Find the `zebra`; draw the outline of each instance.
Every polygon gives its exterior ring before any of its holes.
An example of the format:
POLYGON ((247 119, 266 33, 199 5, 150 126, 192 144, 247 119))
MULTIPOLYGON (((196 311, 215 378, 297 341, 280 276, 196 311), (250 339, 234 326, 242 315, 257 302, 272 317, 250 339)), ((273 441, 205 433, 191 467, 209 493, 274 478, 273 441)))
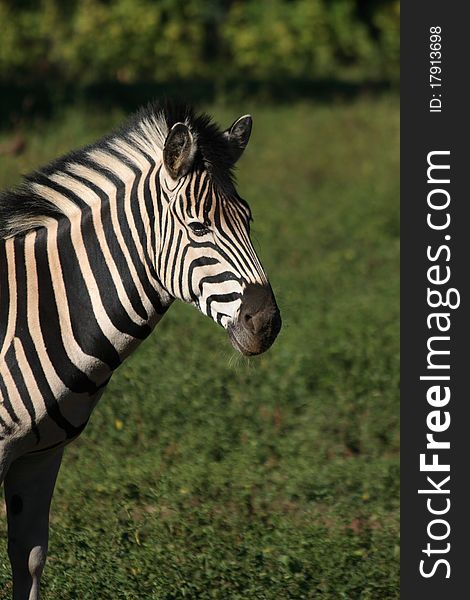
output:
POLYGON ((152 103, 136 112, 121 128, 92 144, 58 159, 25 178, 18 188, 0 194, 0 482, 4 483, 8 528, 8 550, 13 576, 14 600, 39 599, 40 580, 47 556, 50 503, 65 446, 80 435, 115 370, 151 332, 176 298, 192 305, 225 329, 234 348, 244 355, 258 355, 269 348, 281 329, 280 313, 270 284, 250 239, 251 210, 235 189, 234 166, 248 143, 252 128, 252 116, 244 114, 223 132, 206 113, 198 113, 190 106, 167 101, 152 103))

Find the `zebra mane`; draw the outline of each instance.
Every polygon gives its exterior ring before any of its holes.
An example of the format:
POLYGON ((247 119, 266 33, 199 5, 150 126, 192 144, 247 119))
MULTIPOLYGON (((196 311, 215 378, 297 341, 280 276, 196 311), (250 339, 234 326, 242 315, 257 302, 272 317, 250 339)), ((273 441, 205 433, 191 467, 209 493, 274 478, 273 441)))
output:
POLYGON ((111 140, 121 139, 147 153, 151 148, 162 150, 168 132, 175 123, 182 122, 188 126, 196 140, 197 148, 192 169, 206 169, 220 190, 232 191, 234 182, 234 158, 227 138, 210 116, 204 113, 197 114, 192 106, 167 100, 162 102, 153 102, 138 111, 119 128, 97 141, 78 150, 74 150, 31 173, 25 176, 23 182, 16 188, 0 193, 0 239, 26 233, 30 230, 43 226, 49 218, 61 216, 61 211, 53 203, 38 193, 35 184, 42 183, 55 173, 63 172, 66 166, 72 163, 88 165, 90 161, 88 154, 93 150, 100 149, 106 151, 111 140))

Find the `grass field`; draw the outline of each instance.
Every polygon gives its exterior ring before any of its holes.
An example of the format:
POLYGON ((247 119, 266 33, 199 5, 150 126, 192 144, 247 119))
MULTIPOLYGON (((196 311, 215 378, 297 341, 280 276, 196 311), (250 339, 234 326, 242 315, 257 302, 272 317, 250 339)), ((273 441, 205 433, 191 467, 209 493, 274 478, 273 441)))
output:
MULTIPOLYGON (((398 598, 399 539, 398 292, 399 231, 398 102, 395 96, 326 104, 301 102, 295 105, 267 107, 244 105, 239 109, 207 107, 224 126, 250 110, 255 120, 251 143, 238 168, 239 192, 250 202, 254 215, 253 238, 277 296, 283 318, 283 330, 273 348, 265 355, 249 360, 235 355, 223 330, 188 306, 175 304, 152 335, 115 376, 82 437, 67 449, 53 501, 49 558, 43 579, 45 600, 158 599, 254 599, 389 600, 398 598)), ((38 122, 25 134, 26 146, 20 155, 0 156, 0 187, 16 183, 19 173, 30 170, 69 149, 95 139, 123 118, 118 110, 106 114, 72 108, 48 122, 38 122)), ((9 565, 4 544, 0 549, 0 600, 10 598, 9 565)), ((0 144, 6 147, 11 141, 11 134, 2 134, 0 144)), ((0 521, 0 539, 7 537, 4 517, 0 521)))

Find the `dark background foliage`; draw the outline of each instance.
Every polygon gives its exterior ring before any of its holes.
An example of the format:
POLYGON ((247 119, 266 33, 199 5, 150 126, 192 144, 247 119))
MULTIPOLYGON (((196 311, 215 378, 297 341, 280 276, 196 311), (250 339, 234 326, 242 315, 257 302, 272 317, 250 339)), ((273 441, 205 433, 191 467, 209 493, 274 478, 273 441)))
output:
POLYGON ((114 0, 43 0, 39 2, 24 0, 0 0, 0 21, 2 25, 2 41, 0 55, 0 78, 18 82, 33 81, 51 76, 61 81, 85 84, 107 81, 130 83, 143 80, 155 82, 198 77, 214 79, 233 77, 275 79, 288 76, 310 79, 342 75, 376 79, 395 80, 398 72, 398 48, 399 2, 389 0, 237 0, 114 0))
POLYGON ((8 123, 11 114, 50 110, 55 105, 83 98, 106 104, 120 104, 132 108, 150 95, 175 94, 206 101, 227 97, 231 99, 254 95, 282 100, 326 92, 351 93, 359 87, 385 88, 398 82, 399 62, 399 2, 395 0, 171 0, 40 0, 0 0, 0 91, 3 101, 2 121, 8 123))

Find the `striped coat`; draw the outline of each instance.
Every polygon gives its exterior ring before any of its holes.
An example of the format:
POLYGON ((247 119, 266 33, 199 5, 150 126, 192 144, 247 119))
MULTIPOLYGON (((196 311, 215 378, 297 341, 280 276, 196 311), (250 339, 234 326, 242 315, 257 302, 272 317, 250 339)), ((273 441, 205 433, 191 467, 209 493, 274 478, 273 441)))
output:
MULTIPOLYGON (((188 106, 150 105, 116 132, 89 147, 76 151, 31 175, 19 189, 0 195, 0 479, 4 478, 10 531, 18 521, 29 519, 32 532, 39 508, 24 509, 29 481, 44 469, 43 486, 47 513, 63 446, 80 435, 115 369, 148 336, 175 298, 190 303, 226 329, 235 348, 245 354, 257 354, 269 348, 280 328, 279 312, 265 273, 251 243, 249 234, 251 214, 248 204, 236 193, 231 169, 247 145, 251 130, 251 116, 240 117, 228 130, 220 131, 205 114, 197 116, 188 106), (21 498, 21 520, 15 513, 8 498, 21 498)), ((25 588, 25 598, 39 598, 39 579, 45 559, 45 552, 25 570, 23 563, 31 563, 32 542, 9 544, 16 590, 25 588)), ((43 548, 48 533, 39 535, 36 546, 43 548)))

